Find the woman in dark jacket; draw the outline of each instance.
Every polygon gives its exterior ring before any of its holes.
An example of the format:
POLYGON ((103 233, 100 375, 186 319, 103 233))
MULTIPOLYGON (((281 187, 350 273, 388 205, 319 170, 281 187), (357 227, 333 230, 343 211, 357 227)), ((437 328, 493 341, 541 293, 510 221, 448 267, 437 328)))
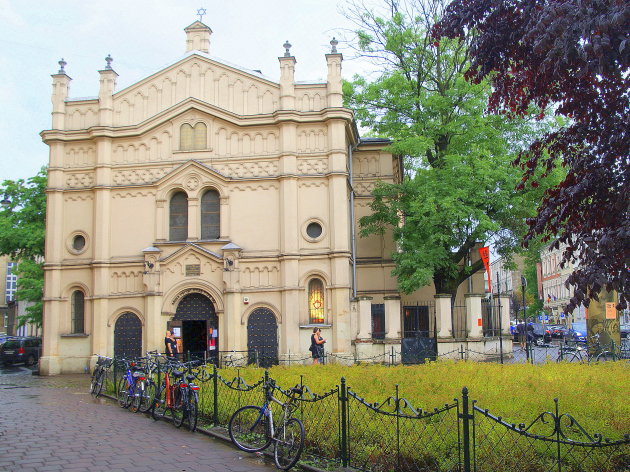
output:
POLYGON ((311 345, 309 349, 311 351, 313 360, 313 364, 319 364, 321 359, 324 357, 324 347, 323 345, 326 341, 321 337, 321 328, 314 328, 311 337, 311 345))

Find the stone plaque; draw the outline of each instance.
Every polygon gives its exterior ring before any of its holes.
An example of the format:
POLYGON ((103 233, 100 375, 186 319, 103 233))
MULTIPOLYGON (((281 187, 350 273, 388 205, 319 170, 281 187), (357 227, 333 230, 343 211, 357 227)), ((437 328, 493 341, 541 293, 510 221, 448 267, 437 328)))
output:
POLYGON ((189 265, 185 265, 185 275, 188 276, 199 276, 200 274, 200 264, 193 264, 189 265))

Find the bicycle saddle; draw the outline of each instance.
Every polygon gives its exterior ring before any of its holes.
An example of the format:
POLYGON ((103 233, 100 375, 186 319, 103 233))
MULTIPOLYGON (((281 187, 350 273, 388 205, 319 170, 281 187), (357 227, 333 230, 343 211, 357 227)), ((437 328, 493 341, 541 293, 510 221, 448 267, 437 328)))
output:
POLYGON ((195 378, 195 376, 193 375, 188 375, 187 374, 186 379, 189 383, 193 381, 195 378))
POLYGON ((132 375, 134 378, 139 377, 145 374, 142 372, 138 369, 139 370, 134 370, 134 373, 133 371, 132 375))
POLYGON ((177 378, 179 378, 183 377, 184 374, 183 371, 180 371, 174 370, 172 373, 173 376, 177 378))
POLYGON ((301 395, 303 393, 303 389, 298 387, 294 387, 290 389, 290 392, 294 394, 301 395))

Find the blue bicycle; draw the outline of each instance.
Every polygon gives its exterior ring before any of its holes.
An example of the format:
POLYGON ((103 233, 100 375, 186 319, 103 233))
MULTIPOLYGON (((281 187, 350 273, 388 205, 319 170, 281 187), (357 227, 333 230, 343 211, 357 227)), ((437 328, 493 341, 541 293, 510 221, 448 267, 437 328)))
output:
POLYGON ((139 382, 146 380, 146 378, 140 367, 134 362, 123 361, 127 366, 126 371, 119 380, 117 384, 117 396, 119 404, 122 408, 129 408, 131 411, 136 412, 138 403, 133 401, 136 395, 140 396, 139 385, 145 385, 139 382))

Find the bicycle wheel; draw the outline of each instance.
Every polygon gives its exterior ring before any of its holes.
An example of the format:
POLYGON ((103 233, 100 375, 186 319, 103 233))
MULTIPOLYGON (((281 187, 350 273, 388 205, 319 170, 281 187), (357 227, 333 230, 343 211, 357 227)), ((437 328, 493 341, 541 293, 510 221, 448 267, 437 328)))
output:
POLYGON ((96 388, 94 394, 95 397, 99 397, 101 394, 104 386, 106 375, 105 369, 101 369, 97 377, 96 382, 96 388))
POLYGON ((196 429, 198 417, 198 397, 196 392, 188 392, 187 397, 187 406, 186 410, 188 427, 191 432, 194 432, 196 429))
POLYGON ((145 386, 145 381, 136 381, 131 388, 131 393, 129 405, 128 410, 134 413, 139 411, 141 401, 143 393, 145 386))
POLYGON ((171 408, 171 412, 173 420, 175 426, 179 428, 182 426, 186 413, 187 405, 185 397, 185 391, 179 388, 175 388, 173 395, 173 407, 171 408))
POLYGON ((245 406, 236 411, 230 419, 228 427, 229 436, 234 444, 240 449, 247 452, 255 452, 260 451, 268 447, 272 441, 269 433, 268 420, 261 407, 255 406, 245 406))
POLYGON ((612 352, 608 351, 604 351, 602 352, 596 356, 595 361, 596 362, 601 362, 612 361, 617 360, 615 355, 612 352))
POLYGON ((140 400, 139 411, 143 413, 148 412, 151 408, 153 404, 153 400, 156 394, 157 389, 157 385, 151 380, 147 380, 143 391, 140 400))
POLYGON ((568 362, 584 363, 584 358, 578 353, 574 353, 571 355, 567 356, 568 362))
POLYGON ((274 459, 277 467, 283 470, 287 470, 294 466, 300 458, 304 445, 305 431, 302 422, 296 418, 290 418, 284 425, 280 424, 274 436, 274 459))
POLYGON ((101 370, 97 367, 94 371, 91 378, 90 387, 90 393, 94 396, 98 396, 97 392, 96 394, 97 388, 97 380, 99 376, 101 370))
POLYGON ((163 383, 155 394, 152 401, 152 406, 151 410, 152 418, 155 420, 163 419, 166 414, 166 389, 163 383))
POLYGON ((129 389, 130 388, 128 383, 126 377, 122 376, 119 380, 117 384, 117 397, 119 405, 123 408, 128 408, 130 400, 129 389))

